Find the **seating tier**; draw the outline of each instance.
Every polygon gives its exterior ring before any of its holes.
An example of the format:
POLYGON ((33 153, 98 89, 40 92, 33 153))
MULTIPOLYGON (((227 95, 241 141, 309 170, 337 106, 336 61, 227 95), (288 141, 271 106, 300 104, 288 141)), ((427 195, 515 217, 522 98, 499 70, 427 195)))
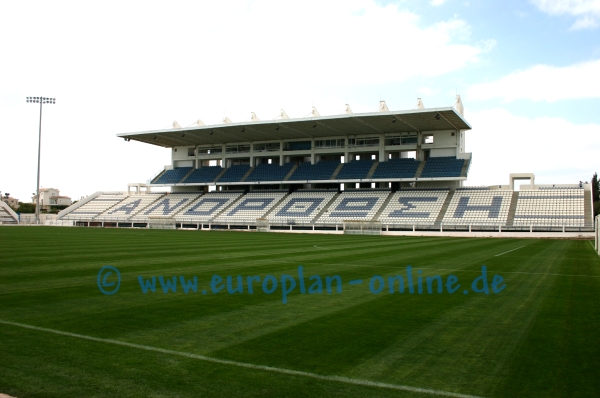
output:
POLYGON ((449 189, 440 189, 438 190, 404 190, 394 193, 387 205, 381 213, 379 220, 384 224, 394 224, 433 225, 438 217, 444 203, 449 192, 449 189))
POLYGON ((527 190, 519 192, 513 225, 528 226, 560 226, 583 227, 585 223, 584 214, 584 197, 585 193, 584 189, 548 189, 544 190, 527 190))
POLYGON ((348 190, 341 193, 339 197, 333 201, 315 223, 337 224, 341 223, 345 220, 372 220, 375 215, 387 197, 391 192, 387 190, 348 190))

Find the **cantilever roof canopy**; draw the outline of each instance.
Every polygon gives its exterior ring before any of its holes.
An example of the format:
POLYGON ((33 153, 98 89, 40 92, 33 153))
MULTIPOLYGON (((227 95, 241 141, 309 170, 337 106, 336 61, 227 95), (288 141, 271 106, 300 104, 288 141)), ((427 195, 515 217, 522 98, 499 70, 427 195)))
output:
POLYGON ((116 136, 164 147, 208 145, 218 145, 230 143, 245 143, 250 142, 321 138, 336 136, 348 136, 403 132, 412 132, 446 130, 467 130, 473 127, 452 107, 403 111, 396 111, 312 117, 296 119, 285 119, 258 121, 169 129, 117 134, 116 136))

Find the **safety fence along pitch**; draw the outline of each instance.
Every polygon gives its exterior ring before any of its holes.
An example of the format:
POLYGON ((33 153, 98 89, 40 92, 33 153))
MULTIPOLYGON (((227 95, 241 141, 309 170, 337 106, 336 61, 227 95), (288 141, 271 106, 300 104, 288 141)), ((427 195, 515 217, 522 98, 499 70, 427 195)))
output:
POLYGON ((148 228, 153 229, 176 229, 176 221, 174 218, 168 217, 148 217, 148 228))
POLYGON ((345 220, 343 224, 344 226, 344 234, 367 235, 381 235, 382 227, 382 223, 379 221, 373 221, 351 220, 345 220))

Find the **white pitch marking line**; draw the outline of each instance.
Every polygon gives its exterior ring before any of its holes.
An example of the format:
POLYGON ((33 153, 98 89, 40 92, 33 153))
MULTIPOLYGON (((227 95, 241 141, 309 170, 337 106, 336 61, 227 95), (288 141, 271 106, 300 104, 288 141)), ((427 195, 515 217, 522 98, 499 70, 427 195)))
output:
POLYGON ((307 377, 320 380, 333 381, 349 384, 414 392, 432 395, 460 398, 482 398, 476 396, 456 393, 438 390, 376 382, 367 380, 353 379, 341 376, 326 376, 313 373, 246 363, 220 359, 196 354, 131 343, 110 339, 106 339, 89 336, 29 325, 10 321, 0 320, 0 324, 2 324, 35 330, 97 342, 122 346, 167 354, 191 358, 214 363, 258 370, 297 376, 307 377))
POLYGON ((592 247, 594 251, 595 249, 596 251, 596 249, 595 245, 590 241, 592 240, 588 240, 588 241, 592 247))
POLYGON ((526 246, 522 246, 517 248, 501 253, 494 256, 500 256, 507 253, 517 250, 526 246))

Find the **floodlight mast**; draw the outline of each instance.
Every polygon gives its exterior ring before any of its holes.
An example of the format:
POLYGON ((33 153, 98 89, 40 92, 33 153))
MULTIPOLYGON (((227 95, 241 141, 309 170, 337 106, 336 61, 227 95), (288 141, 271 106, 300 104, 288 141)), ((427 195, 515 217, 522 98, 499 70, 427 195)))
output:
POLYGON ((42 104, 55 104, 55 98, 39 97, 27 97, 26 100, 27 103, 40 103, 39 131, 38 144, 38 156, 37 179, 36 202, 36 224, 39 224, 40 208, 39 210, 40 198, 40 171, 41 149, 41 136, 42 114, 42 104))

